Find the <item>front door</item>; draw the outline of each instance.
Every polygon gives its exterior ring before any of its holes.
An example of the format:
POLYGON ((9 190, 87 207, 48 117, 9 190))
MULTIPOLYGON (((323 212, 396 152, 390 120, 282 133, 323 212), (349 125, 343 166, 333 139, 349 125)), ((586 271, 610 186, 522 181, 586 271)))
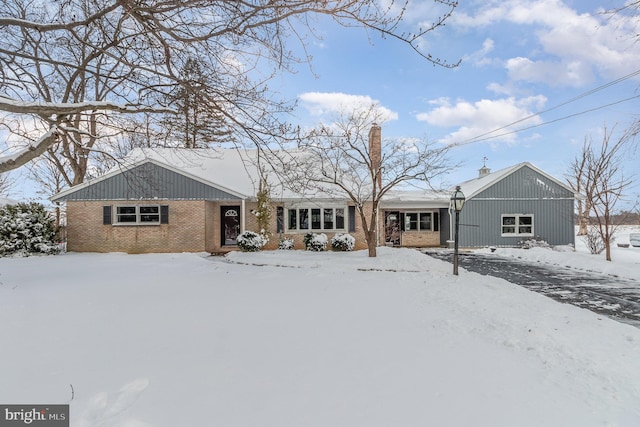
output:
POLYGON ((240 233, 240 206, 221 206, 221 227, 222 245, 237 245, 237 238, 240 233))
POLYGON ((389 212, 385 212, 385 242, 387 246, 400 246, 401 230, 400 224, 401 224, 400 212, 394 211, 389 212))

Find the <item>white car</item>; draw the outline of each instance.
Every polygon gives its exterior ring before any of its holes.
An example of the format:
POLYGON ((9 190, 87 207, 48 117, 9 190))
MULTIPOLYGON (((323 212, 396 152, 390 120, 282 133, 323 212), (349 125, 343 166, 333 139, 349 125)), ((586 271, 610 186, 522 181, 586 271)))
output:
POLYGON ((640 233, 631 233, 629 237, 630 243, 632 246, 636 247, 640 247, 640 233))

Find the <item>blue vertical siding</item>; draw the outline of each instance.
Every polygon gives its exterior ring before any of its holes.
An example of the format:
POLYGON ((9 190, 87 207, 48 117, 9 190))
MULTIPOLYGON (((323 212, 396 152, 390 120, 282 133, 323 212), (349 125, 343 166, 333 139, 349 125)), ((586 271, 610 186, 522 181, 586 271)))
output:
POLYGON ((199 200, 240 200, 238 196, 175 172, 171 170, 152 163, 145 163, 118 174, 77 190, 65 196, 63 200, 125 200, 148 199, 199 200))
POLYGON ((519 242, 530 237, 522 236, 502 237, 502 214, 526 214, 534 216, 534 227, 533 234, 552 245, 566 245, 575 243, 574 219, 574 195, 570 190, 528 167, 523 167, 479 193, 471 197, 465 204, 460 216, 460 245, 467 247, 500 246, 517 246, 519 242))

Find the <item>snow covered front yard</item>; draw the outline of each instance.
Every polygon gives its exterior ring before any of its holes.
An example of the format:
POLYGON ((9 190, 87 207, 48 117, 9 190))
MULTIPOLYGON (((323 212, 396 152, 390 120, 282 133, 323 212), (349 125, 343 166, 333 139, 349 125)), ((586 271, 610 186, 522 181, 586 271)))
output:
MULTIPOLYGON (((72 426, 228 426, 422 426, 581 426, 640 426, 640 330, 573 306, 562 304, 504 281, 461 270, 459 277, 451 276, 451 265, 409 249, 380 248, 378 259, 367 259, 366 251, 349 253, 282 251, 231 254, 227 257, 209 257, 203 254, 66 254, 58 256, 0 259, 0 403, 70 403, 72 426)), ((640 248, 627 248, 618 258, 618 271, 640 272, 640 248)), ((562 265, 588 256, 593 269, 602 257, 562 252, 562 265)), ((537 251, 521 251, 520 256, 552 257, 554 251, 541 255, 537 251)))

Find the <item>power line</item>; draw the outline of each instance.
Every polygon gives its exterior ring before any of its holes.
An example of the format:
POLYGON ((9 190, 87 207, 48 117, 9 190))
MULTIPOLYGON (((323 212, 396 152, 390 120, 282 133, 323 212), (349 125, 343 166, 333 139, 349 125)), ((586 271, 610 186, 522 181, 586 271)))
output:
POLYGON ((549 108, 532 114, 508 124, 460 142, 450 145, 455 146, 466 145, 474 142, 478 142, 496 138, 518 132, 541 126, 563 120, 583 114, 601 109, 637 98, 638 96, 628 98, 605 105, 566 116, 548 122, 527 127, 493 136, 488 136, 490 135, 532 118, 549 112, 557 109, 605 89, 636 76, 640 75, 640 69, 631 73, 578 95, 568 100, 549 108))
MULTIPOLYGON (((455 147, 497 138, 515 133, 550 124, 567 119, 592 112, 634 99, 640 98, 640 94, 635 96, 631 97, 600 106, 565 116, 546 122, 537 124, 492 136, 487 136, 483 138, 477 137, 458 143, 450 144, 455 147)), ((508 127, 509 125, 498 129, 499 130, 508 127)), ((488 133, 483 134, 487 135, 488 133)), ((496 131, 492 131, 491 133, 496 131)))

